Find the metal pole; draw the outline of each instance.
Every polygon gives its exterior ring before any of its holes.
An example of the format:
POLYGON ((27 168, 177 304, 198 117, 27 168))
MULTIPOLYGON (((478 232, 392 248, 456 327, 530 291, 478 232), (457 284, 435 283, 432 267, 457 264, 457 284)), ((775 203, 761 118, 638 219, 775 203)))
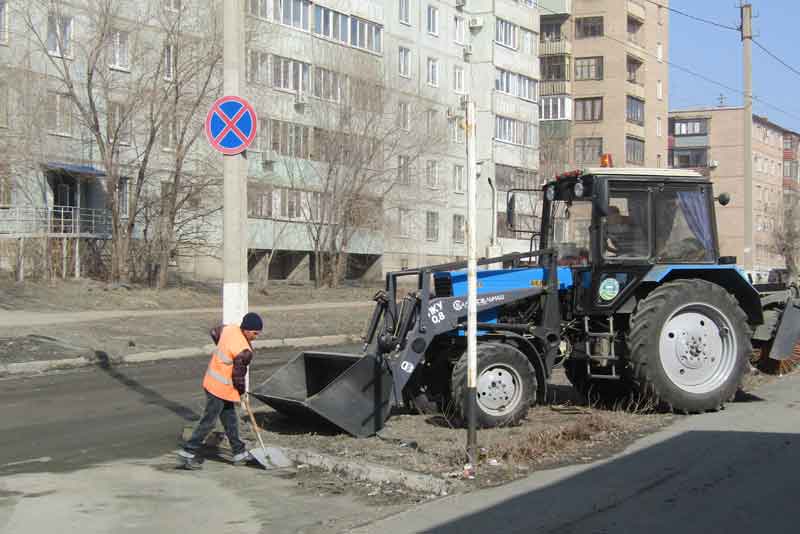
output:
MULTIPOLYGON (((239 324, 248 307, 246 211, 241 208, 246 205, 246 187, 245 160, 243 155, 223 156, 223 175, 224 185, 223 208, 223 273, 224 277, 223 294, 223 323, 228 324, 239 324)), ((224 91, 225 95, 240 95, 241 62, 244 56, 243 41, 243 23, 242 19, 244 11, 242 0, 226 0, 220 4, 223 10, 223 53, 224 91)))
POLYGON ((468 461, 474 473, 477 466, 477 415, 476 411, 477 361, 477 264, 476 260, 477 252, 477 181, 476 138, 475 134, 476 118, 475 102, 468 97, 466 109, 467 159, 467 194, 468 220, 467 224, 468 252, 468 346, 467 353, 468 359, 466 399, 467 416, 468 422, 467 445, 468 461))
POLYGON ((743 116, 744 126, 744 239, 743 261, 745 269, 752 270, 754 265, 753 201, 753 163, 752 140, 752 6, 744 3, 741 7, 741 15, 742 19, 741 30, 743 45, 744 108, 743 116))

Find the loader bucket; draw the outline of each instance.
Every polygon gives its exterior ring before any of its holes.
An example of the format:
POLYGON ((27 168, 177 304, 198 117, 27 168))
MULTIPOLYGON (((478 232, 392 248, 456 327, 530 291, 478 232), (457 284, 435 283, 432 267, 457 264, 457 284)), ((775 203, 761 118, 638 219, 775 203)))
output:
POLYGON ((800 298, 795 298, 788 301, 781 317, 780 324, 777 329, 770 353, 770 358, 777 360, 786 360, 792 358, 794 348, 800 341, 800 298))
POLYGON ((390 398, 393 381, 386 364, 371 354, 361 355, 321 352, 302 352, 250 393, 279 412, 296 417, 321 417, 355 437, 366 437, 374 434, 382 428, 391 408, 390 398))

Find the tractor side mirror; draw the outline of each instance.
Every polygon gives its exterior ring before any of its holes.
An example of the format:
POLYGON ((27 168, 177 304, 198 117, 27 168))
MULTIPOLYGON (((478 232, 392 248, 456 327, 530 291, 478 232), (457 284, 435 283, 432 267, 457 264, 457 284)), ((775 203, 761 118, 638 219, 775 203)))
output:
POLYGON ((507 197, 506 216, 506 220, 508 228, 513 229, 515 221, 515 193, 510 193, 507 197))
POLYGON ((726 206, 730 203, 731 199, 731 197, 729 193, 723 192, 717 198, 717 200, 721 206, 726 206))
POLYGON ((608 181, 603 179, 595 180, 593 185, 592 196, 594 208, 600 216, 607 216, 609 211, 609 190, 608 181))

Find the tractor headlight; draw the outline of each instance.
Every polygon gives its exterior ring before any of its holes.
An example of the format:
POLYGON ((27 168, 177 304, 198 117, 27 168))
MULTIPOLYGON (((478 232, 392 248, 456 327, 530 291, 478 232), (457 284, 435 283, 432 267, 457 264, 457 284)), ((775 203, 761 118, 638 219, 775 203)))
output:
POLYGON ((555 195, 556 191, 554 186, 549 186, 546 190, 546 197, 548 201, 553 202, 555 199, 555 195))
POLYGON ((614 278, 606 278, 601 282, 598 293, 599 297, 604 301, 611 301, 617 297, 620 291, 620 284, 618 280, 614 278))
POLYGON ((574 189, 574 193, 575 197, 579 198, 583 196, 584 192, 585 192, 583 183, 579 181, 575 184, 574 189))

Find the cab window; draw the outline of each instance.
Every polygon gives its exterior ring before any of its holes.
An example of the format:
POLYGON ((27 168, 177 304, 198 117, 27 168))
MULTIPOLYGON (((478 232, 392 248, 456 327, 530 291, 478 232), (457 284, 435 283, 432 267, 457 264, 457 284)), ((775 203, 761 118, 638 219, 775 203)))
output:
POLYGON ((603 227, 603 257, 610 259, 623 259, 646 258, 650 256, 650 225, 648 191, 615 191, 610 194, 608 215, 604 218, 603 227))
POLYGON ((692 190, 666 190, 656 193, 655 198, 656 219, 655 248, 657 262, 707 262, 714 261, 714 239, 707 195, 703 187, 692 190))

